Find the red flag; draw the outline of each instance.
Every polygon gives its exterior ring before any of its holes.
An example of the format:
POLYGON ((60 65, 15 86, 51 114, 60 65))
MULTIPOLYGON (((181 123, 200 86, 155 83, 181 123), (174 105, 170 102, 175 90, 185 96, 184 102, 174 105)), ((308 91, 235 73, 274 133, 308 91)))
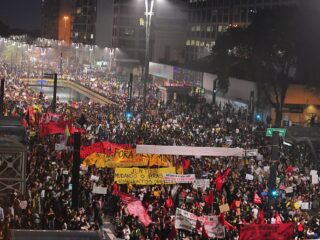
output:
POLYGON ((264 210, 263 209, 259 212, 258 219, 258 224, 265 224, 264 214, 264 210))
POLYGON ((286 170, 288 173, 294 172, 292 171, 294 170, 293 166, 289 165, 286 170))
POLYGON ((202 239, 208 239, 209 237, 204 225, 203 223, 202 228, 202 239))
POLYGON ((209 194, 205 197, 205 203, 209 206, 213 203, 214 199, 213 190, 210 190, 209 194))
POLYGON ((209 194, 209 198, 208 201, 210 205, 213 203, 214 199, 213 190, 210 190, 209 194))
POLYGON ((142 223, 146 226, 150 225, 152 222, 146 210, 143 206, 141 201, 131 195, 120 192, 119 191, 119 196, 121 200, 125 203, 127 203, 128 213, 134 216, 137 216, 142 223))
POLYGON ((279 215, 277 211, 276 216, 275 220, 276 219, 275 223, 277 224, 281 224, 282 222, 280 215, 279 215))
POLYGON ((177 232, 175 226, 175 224, 171 224, 171 229, 169 234, 168 239, 171 240, 175 239, 177 236, 177 232))
POLYGON ((219 222, 226 227, 227 230, 235 230, 236 228, 236 227, 232 225, 227 221, 226 221, 224 217, 224 213, 221 213, 218 218, 219 222))
POLYGON ((32 124, 34 123, 35 119, 33 106, 29 106, 31 107, 28 107, 27 111, 27 115, 29 119, 29 123, 32 124))
POLYGON ((183 159, 182 161, 183 169, 184 171, 188 169, 190 165, 190 160, 188 159, 183 159))
POLYGON ((262 204, 262 201, 258 194, 255 192, 254 195, 254 203, 257 204, 262 204))
POLYGON ((22 124, 21 122, 22 126, 27 127, 28 127, 28 124, 25 118, 22 119, 22 124))
POLYGON ((113 192, 112 190, 112 195, 117 195, 118 193, 118 184, 115 182, 112 186, 113 192))
POLYGON ((201 228, 201 223, 197 218, 196 225, 196 229, 198 232, 201 228))
POLYGON ((223 186, 223 185, 227 178, 229 174, 231 169, 230 168, 229 166, 221 176, 220 172, 218 172, 218 173, 215 180, 216 190, 220 192, 223 186))
POLYGON ((277 240, 290 239, 294 239, 294 224, 290 223, 291 224, 273 224, 263 225, 256 224, 244 225, 240 227, 240 240, 257 239, 261 240, 270 239, 277 240))
POLYGON ((171 208, 173 206, 173 202, 171 197, 169 195, 169 197, 165 202, 167 208, 171 208))

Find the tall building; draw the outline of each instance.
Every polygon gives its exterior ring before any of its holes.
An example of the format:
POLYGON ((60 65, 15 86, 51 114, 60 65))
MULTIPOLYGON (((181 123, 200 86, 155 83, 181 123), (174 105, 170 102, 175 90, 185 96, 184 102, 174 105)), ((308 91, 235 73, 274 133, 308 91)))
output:
POLYGON ((96 29, 96 44, 100 47, 111 47, 112 45, 112 40, 113 10, 113 1, 115 0, 97 0, 97 8, 96 29))
MULTIPOLYGON (((155 0, 154 13, 152 17, 150 37, 150 60, 155 61, 169 62, 176 61, 182 61, 184 54, 184 44, 186 35, 187 13, 187 6, 182 0, 160 1, 155 0)), ((145 58, 146 37, 145 16, 145 1, 129 0, 114 0, 113 11, 113 20, 112 43, 112 48, 119 48, 121 55, 116 58, 119 62, 121 60, 118 58, 129 59, 138 63, 143 63, 145 58)))
POLYGON ((52 39, 64 40, 65 42, 70 43, 71 35, 72 10, 72 0, 41 0, 41 36, 45 38, 52 39))
POLYGON ((54 39, 58 39, 59 16, 60 6, 60 0, 42 0, 41 3, 41 35, 43 38, 54 39))
POLYGON ((73 42, 88 44, 90 45, 95 44, 96 34, 96 29, 97 5, 97 0, 74 0, 73 13, 72 34, 72 38, 73 42))
POLYGON ((189 0, 188 9, 188 35, 185 43, 186 47, 186 61, 189 62, 206 56, 210 54, 213 47, 218 36, 225 31, 226 31, 229 26, 246 26, 250 24, 252 15, 264 8, 285 5, 299 4, 299 0, 189 0))

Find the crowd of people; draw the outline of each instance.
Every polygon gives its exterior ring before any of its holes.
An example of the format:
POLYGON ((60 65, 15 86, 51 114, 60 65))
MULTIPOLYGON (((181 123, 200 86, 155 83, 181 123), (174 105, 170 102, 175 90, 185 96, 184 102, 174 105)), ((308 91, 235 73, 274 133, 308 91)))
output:
POLYGON ((196 188, 191 184, 142 186, 130 184, 120 185, 114 182, 114 169, 98 169, 93 166, 81 170, 80 179, 79 209, 72 209, 71 187, 72 151, 68 148, 62 151, 55 151, 55 144, 63 141, 64 135, 40 136, 39 125, 28 122, 27 108, 36 105, 41 107, 40 115, 50 111, 50 104, 47 100, 39 98, 39 93, 35 92, 23 81, 10 71, 6 63, 1 64, 1 73, 6 72, 5 114, 21 117, 27 128, 28 137, 27 182, 27 193, 12 192, 1 204, 0 213, 2 235, 7 239, 9 229, 40 229, 63 230, 102 230, 105 216, 111 217, 117 237, 124 239, 208 239, 207 235, 197 229, 181 230, 175 228, 175 212, 178 207, 199 216, 210 215, 219 216, 220 224, 225 226, 225 239, 239 239, 241 225, 256 223, 294 223, 296 239, 318 239, 320 228, 318 212, 320 198, 319 184, 311 184, 310 171, 317 168, 310 161, 299 162, 281 148, 280 160, 277 165, 277 192, 271 196, 269 187, 271 146, 270 138, 265 137, 266 125, 262 122, 253 123, 248 120, 246 109, 237 109, 230 104, 216 105, 205 103, 171 101, 165 104, 159 99, 156 87, 150 87, 147 101, 148 105, 146 121, 142 122, 142 110, 143 98, 134 97, 131 104, 132 118, 128 119, 125 113, 126 85, 114 82, 102 82, 83 77, 78 82, 113 99, 117 99, 119 104, 103 105, 89 101, 80 102, 75 109, 68 103, 58 102, 56 112, 71 120, 74 126, 83 130, 81 145, 88 145, 100 141, 136 145, 137 143, 176 146, 203 146, 254 149, 258 149, 257 156, 231 157, 175 157, 173 164, 177 166, 186 158, 189 164, 184 169, 184 174, 195 174, 197 179, 209 179, 209 185, 204 189, 196 188), (149 226, 144 226, 138 218, 130 215, 126 205, 114 189, 134 196, 141 201, 152 221, 149 226), (98 184, 107 188, 107 194, 101 195, 92 193, 93 182, 89 179, 92 175, 99 176, 98 184), (217 176, 225 173, 229 172, 222 186, 218 188, 217 176), (219 206, 227 203, 231 209, 222 215, 219 206), (310 202, 311 210, 301 209, 304 202, 310 202), (253 179, 245 179, 248 174, 252 175, 253 179), (257 195, 261 202, 254 201, 257 195))

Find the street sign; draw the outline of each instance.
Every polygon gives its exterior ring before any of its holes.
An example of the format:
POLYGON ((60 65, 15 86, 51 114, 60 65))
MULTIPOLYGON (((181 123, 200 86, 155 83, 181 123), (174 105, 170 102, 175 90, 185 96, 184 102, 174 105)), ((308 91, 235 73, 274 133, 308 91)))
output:
POLYGON ((286 129, 282 128, 268 128, 266 132, 266 136, 271 137, 272 137, 274 131, 275 132, 279 132, 279 136, 284 137, 285 137, 286 131, 286 129))
POLYGON ((47 81, 45 80, 38 80, 35 82, 39 85, 46 85, 47 83, 47 81))

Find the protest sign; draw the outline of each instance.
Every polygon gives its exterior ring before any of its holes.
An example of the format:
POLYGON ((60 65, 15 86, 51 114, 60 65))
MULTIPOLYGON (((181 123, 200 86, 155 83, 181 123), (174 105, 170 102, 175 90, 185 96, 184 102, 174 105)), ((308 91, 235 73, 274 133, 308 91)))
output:
POLYGON ((87 171, 88 170, 88 166, 87 166, 83 164, 81 164, 80 167, 80 171, 87 171))
POLYGON ((284 224, 246 224, 240 227, 240 240, 257 240, 255 239, 263 240, 276 239, 274 240, 287 239, 294 239, 294 225, 290 223, 286 223, 284 224))
POLYGON ((56 143, 55 146, 55 151, 62 151, 66 149, 66 145, 62 143, 58 144, 60 143, 56 143))
POLYGON ((286 193, 292 193, 293 192, 293 188, 291 185, 289 188, 288 186, 285 190, 286 193))
POLYGON ((163 179, 163 175, 166 173, 175 173, 175 167, 170 167, 168 168, 154 168, 150 169, 138 168, 117 168, 115 169, 114 180, 115 181, 119 184, 126 184, 128 183, 140 185, 145 185, 168 184, 170 183, 165 183, 163 179))
POLYGON ((164 182, 179 183, 191 183, 195 181, 195 174, 184 174, 186 175, 178 174, 171 174, 165 173, 163 176, 164 182))
POLYGON ((91 175, 90 180, 93 181, 99 181, 99 176, 91 175))
POLYGON ((253 157, 258 155, 258 149, 248 149, 246 150, 245 151, 245 156, 249 157, 253 157))
POLYGON ((317 172, 317 170, 311 170, 310 173, 310 175, 318 175, 317 172))
POLYGON ((194 183, 193 184, 193 188, 197 189, 199 188, 205 190, 210 187, 210 180, 208 179, 196 179, 194 183))
POLYGON ((104 195, 107 194, 107 188, 105 187, 98 186, 94 185, 93 188, 92 192, 95 194, 100 194, 104 195))
POLYGON ((227 204, 222 204, 224 205, 220 205, 219 208, 221 213, 227 212, 230 211, 229 205, 227 204))
POLYGON ((264 166, 263 169, 265 172, 269 173, 270 169, 270 166, 264 166))
POLYGON ((311 178, 312 176, 311 181, 312 179, 312 184, 319 184, 319 179, 318 175, 312 175, 311 178))
POLYGON ((303 202, 300 204, 300 208, 303 210, 308 210, 309 208, 309 203, 307 202, 303 202))
POLYGON ((175 228, 178 229, 182 229, 190 232, 194 229, 196 229, 196 224, 197 220, 200 221, 201 225, 204 226, 210 238, 224 238, 225 236, 225 230, 224 226, 219 223, 218 216, 203 216, 199 217, 192 213, 178 208, 176 210, 175 228))
POLYGON ((251 174, 246 174, 246 175, 245 179, 251 181, 253 180, 253 175, 251 174))

